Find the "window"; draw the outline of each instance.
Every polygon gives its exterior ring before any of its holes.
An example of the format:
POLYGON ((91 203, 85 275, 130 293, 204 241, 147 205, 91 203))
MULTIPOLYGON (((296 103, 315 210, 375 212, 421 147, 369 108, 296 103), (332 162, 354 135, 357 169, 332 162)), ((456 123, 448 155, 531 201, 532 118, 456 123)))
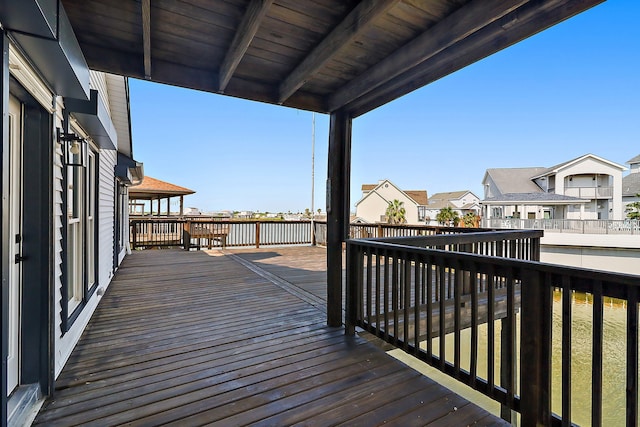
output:
POLYGON ((66 166, 66 209, 67 213, 65 251, 65 270, 63 292, 63 296, 67 304, 62 313, 63 332, 65 332, 85 304, 90 294, 95 288, 97 284, 97 162, 98 157, 96 152, 89 150, 87 164, 85 168, 77 166, 66 166))
POLYGON ((118 184, 118 210, 119 208, 118 216, 118 220, 120 224, 119 228, 118 237, 118 253, 125 247, 126 243, 126 234, 128 222, 127 219, 127 187, 122 184, 118 184))
POLYGON ((96 247, 97 240, 96 235, 96 190, 96 154, 91 150, 89 153, 87 167, 87 186, 86 190, 87 196, 87 250, 86 254, 87 262, 87 274, 86 289, 88 293, 97 282, 96 277, 97 248, 96 247))
POLYGON ((67 240, 66 253, 67 257, 66 268, 66 285, 68 313, 73 313, 75 309, 79 306, 83 298, 83 282, 84 272, 83 252, 84 219, 84 192, 85 190, 84 169, 76 166, 67 166, 67 240))
POLYGON ((425 206, 418 206, 418 221, 425 221, 426 219, 426 215, 427 207, 425 206))

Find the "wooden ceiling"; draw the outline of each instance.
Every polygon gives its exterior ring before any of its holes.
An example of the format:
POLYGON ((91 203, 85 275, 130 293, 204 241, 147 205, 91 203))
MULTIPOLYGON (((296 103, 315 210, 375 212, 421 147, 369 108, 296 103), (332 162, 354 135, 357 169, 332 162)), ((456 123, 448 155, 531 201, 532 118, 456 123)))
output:
POLYGON ((231 0, 62 0, 89 67, 96 70, 227 95, 326 113, 342 109, 355 117, 436 80, 597 4, 604 0, 231 0))

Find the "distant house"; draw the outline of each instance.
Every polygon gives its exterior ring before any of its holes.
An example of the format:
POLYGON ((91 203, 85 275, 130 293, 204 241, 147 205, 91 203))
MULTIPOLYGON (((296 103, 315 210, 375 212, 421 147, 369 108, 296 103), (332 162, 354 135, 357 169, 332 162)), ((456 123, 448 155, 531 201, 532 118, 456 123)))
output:
POLYGON ((427 190, 410 190, 404 191, 388 180, 382 180, 377 184, 362 184, 362 197, 356 204, 356 218, 366 223, 386 222, 385 212, 390 202, 397 199, 402 202, 406 212, 405 217, 408 224, 419 224, 425 222, 428 201, 427 190))
POLYGON ((591 154, 587 154, 549 168, 540 167, 487 169, 483 181, 485 192, 482 204, 484 218, 565 219, 623 219, 624 209, 622 203, 622 173, 626 167, 591 154))
POLYGON ((629 164, 630 173, 622 179, 622 194, 623 210, 625 210, 627 205, 640 200, 638 196, 640 193, 640 155, 639 154, 625 163, 629 164))
POLYGON ((456 212, 461 217, 468 213, 472 213, 479 215, 481 210, 480 203, 480 198, 472 192, 468 190, 461 190, 463 191, 445 192, 433 194, 428 200, 428 204, 426 212, 427 219, 429 219, 428 224, 437 225, 436 218, 441 209, 449 207, 456 212))

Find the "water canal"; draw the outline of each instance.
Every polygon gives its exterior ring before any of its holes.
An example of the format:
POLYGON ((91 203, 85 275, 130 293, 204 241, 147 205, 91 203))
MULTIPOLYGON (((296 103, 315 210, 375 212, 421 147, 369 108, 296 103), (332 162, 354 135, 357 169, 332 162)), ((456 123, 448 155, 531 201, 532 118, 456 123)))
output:
MULTIPOLYGON (((603 355, 603 426, 625 426, 626 346, 626 306, 621 300, 605 299, 604 310, 603 355)), ((592 343, 592 296, 575 292, 572 296, 572 406, 571 410, 573 423, 585 426, 591 425, 592 343)), ((390 354, 431 377, 497 415, 500 411, 499 404, 480 394, 469 389, 460 383, 399 350, 392 350, 390 354)), ((562 315, 561 292, 557 290, 553 296, 552 365, 552 407, 554 413, 561 414, 561 357, 562 315)), ((478 376, 487 379, 487 362, 486 357, 488 344, 487 325, 480 325, 478 349, 478 376)), ((461 341, 461 366, 468 371, 470 366, 471 329, 462 330, 461 341)), ((495 347, 495 382, 499 385, 500 359, 500 340, 497 337, 495 347)), ((447 360, 453 363, 453 333, 446 337, 447 360)), ((500 336, 500 321, 495 322, 496 337, 500 336)), ((434 338, 433 347, 437 354, 439 338, 434 338)), ((520 331, 519 314, 517 320, 517 330, 520 331)), ((518 336, 518 355, 520 337, 518 336)))

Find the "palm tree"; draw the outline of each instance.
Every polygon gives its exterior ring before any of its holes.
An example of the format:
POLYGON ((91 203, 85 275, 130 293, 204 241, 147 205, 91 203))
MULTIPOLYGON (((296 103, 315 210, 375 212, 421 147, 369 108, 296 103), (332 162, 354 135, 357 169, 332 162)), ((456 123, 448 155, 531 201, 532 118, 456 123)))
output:
POLYGON ((392 202, 389 202, 385 213, 386 218, 388 223, 393 224, 399 224, 406 223, 406 211, 404 207, 403 208, 404 203, 395 198, 392 202))
POLYGON ((468 212, 463 216, 462 221, 465 227, 471 228, 475 228, 478 227, 479 219, 479 217, 473 212, 468 212))
MULTIPOLYGON (((640 201, 636 201, 628 204, 626 206, 627 218, 631 219, 640 220, 640 201)), ((640 197, 640 193, 635 195, 637 196, 635 197, 640 197)))
POLYGON ((436 216, 436 220, 439 224, 449 226, 453 226, 457 225, 460 219, 456 211, 455 211, 449 206, 442 208, 436 216))

